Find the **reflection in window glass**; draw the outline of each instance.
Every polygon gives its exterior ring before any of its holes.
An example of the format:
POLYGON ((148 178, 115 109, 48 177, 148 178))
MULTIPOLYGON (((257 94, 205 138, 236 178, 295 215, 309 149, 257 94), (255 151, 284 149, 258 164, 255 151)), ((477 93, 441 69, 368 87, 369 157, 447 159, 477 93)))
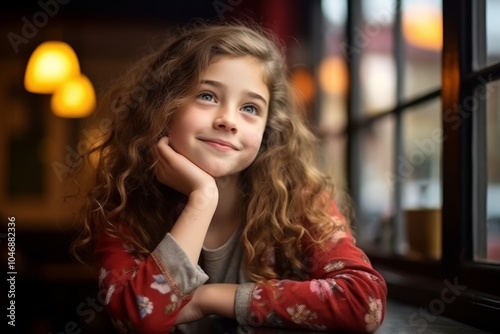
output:
POLYGON ((347 179, 345 167, 346 145, 346 136, 331 136, 329 137, 323 137, 321 144, 321 157, 320 162, 323 169, 332 179, 336 188, 343 190, 347 190, 347 179))
POLYGON ((323 14, 326 20, 331 24, 338 27, 342 27, 346 24, 347 16, 347 4, 346 0, 322 0, 321 5, 323 14))
POLYGON ((318 65, 316 74, 320 89, 318 98, 320 107, 319 120, 319 130, 322 138, 321 145, 322 153, 320 161, 325 171, 332 179, 336 187, 345 191, 347 185, 345 165, 346 149, 346 140, 344 132, 347 122, 346 94, 348 82, 348 78, 345 49, 345 26, 347 18, 347 0, 322 0, 321 5, 323 20, 323 42, 322 58, 318 65))
POLYGON ((348 78, 345 49, 345 35, 344 31, 347 17, 347 4, 346 0, 322 0, 321 7, 324 20, 323 55, 317 69, 317 76, 320 88, 319 102, 320 106, 319 124, 322 131, 327 134, 337 133, 343 130, 347 122, 346 111, 345 96, 347 88, 348 78))
POLYGON ((359 182, 359 189, 356 189, 357 197, 355 201, 358 208, 357 213, 357 235, 359 243, 364 246, 376 246, 381 250, 390 250, 391 245, 393 217, 393 183, 392 183, 394 133, 394 119, 391 115, 381 119, 369 127, 360 131, 360 149, 358 158, 360 175, 359 182))
MULTIPOLYGON (((484 93, 486 93, 487 99, 485 124, 486 130, 485 156, 486 170, 486 201, 485 206, 481 205, 480 208, 486 209, 486 214, 485 218, 486 224, 485 230, 479 226, 476 227, 476 231, 485 231, 482 233, 476 233, 476 238, 475 242, 485 246, 476 247, 476 249, 480 249, 479 260, 491 262, 500 262, 500 151, 499 147, 500 139, 500 82, 498 81, 487 84, 484 93)), ((480 220, 475 224, 483 224, 485 220, 480 220)), ((484 169, 477 172, 481 173, 484 169)))
POLYGON ((496 0, 487 0, 485 1, 478 1, 473 3, 475 6, 474 10, 477 12, 473 17, 473 21, 475 34, 474 49, 474 62, 475 68, 479 69, 491 65, 495 64, 500 62, 500 20, 498 20, 500 13, 500 1, 496 0))
POLYGON ((486 0, 486 33, 487 41, 486 39, 487 51, 487 61, 486 65, 488 65, 500 62, 500 19, 499 21, 500 13, 500 1, 496 0, 486 0))
POLYGON ((362 114, 373 115, 387 110, 395 105, 395 98, 396 94, 395 83, 395 66, 393 57, 387 52, 368 52, 361 57, 360 69, 362 96, 362 114))
POLYGON ((439 101, 435 100, 432 102, 412 109, 408 109, 403 115, 403 156, 399 157, 397 163, 398 168, 397 181, 402 183, 403 195, 402 207, 406 209, 413 208, 441 208, 441 186, 440 177, 441 171, 440 167, 441 151, 441 147, 443 140, 443 133, 441 125, 440 105, 439 101))
POLYGON ((487 256, 488 260, 500 262, 500 151, 499 147, 500 139, 500 82, 497 81, 488 85, 487 91, 494 93, 488 97, 487 116, 487 166, 488 174, 487 185, 487 256))
POLYGON ((395 10, 394 2, 385 0, 364 0, 362 3, 363 14, 362 23, 362 29, 355 29, 355 40, 360 44, 358 49, 363 50, 360 60, 360 75, 362 106, 361 109, 362 115, 372 115, 386 110, 394 106, 395 102, 396 85, 395 64, 393 54, 393 25, 395 10))
POLYGON ((403 153, 396 161, 396 182, 400 182, 402 186, 402 196, 403 222, 400 226, 400 231, 404 231, 403 235, 406 239, 398 240, 401 242, 400 249, 405 249, 409 256, 419 258, 431 258, 438 259, 441 255, 441 150, 443 139, 443 134, 441 124, 441 106, 438 99, 408 110, 402 116, 403 153))
POLYGON ((402 0, 402 30, 405 59, 404 64, 404 79, 403 94, 404 98, 414 97, 428 92, 433 89, 438 89, 441 84, 441 61, 442 39, 442 6, 440 0, 402 0))

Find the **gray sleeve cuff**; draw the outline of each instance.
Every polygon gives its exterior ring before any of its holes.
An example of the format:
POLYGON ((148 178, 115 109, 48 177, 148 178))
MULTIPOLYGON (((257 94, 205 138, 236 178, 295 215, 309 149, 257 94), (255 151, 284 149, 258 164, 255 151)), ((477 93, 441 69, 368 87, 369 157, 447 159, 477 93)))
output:
POLYGON ((172 236, 168 233, 158 245, 152 254, 156 262, 169 283, 172 287, 176 287, 178 291, 176 291, 179 296, 183 296, 192 292, 198 287, 204 284, 208 279, 208 275, 197 265, 193 265, 187 255, 172 236))
POLYGON ((242 325, 248 325, 250 317, 250 304, 252 292, 255 286, 255 283, 244 283, 240 284, 236 292, 235 303, 235 314, 237 322, 242 325))

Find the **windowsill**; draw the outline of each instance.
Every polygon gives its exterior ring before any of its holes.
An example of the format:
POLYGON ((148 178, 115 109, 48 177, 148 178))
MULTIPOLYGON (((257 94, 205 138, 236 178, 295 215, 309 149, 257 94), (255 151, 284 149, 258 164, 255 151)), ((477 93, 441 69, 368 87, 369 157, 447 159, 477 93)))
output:
POLYGON ((450 333, 454 334, 471 333, 484 334, 489 333, 443 316, 433 314, 432 312, 428 311, 421 307, 413 306, 390 299, 387 305, 387 312, 382 326, 377 330, 376 334, 395 333, 450 333))
MULTIPOLYGON (((399 315, 399 310, 395 313, 400 320, 404 319, 406 328, 423 328, 424 323, 434 329, 433 323, 442 317, 447 320, 457 328, 475 327, 482 330, 491 331, 498 330, 493 328, 493 319, 497 319, 500 308, 500 300, 499 295, 487 294, 474 288, 459 277, 445 278, 440 275, 439 266, 422 266, 423 271, 417 274, 415 270, 405 270, 406 266, 399 268, 392 266, 378 265, 374 262, 374 267, 382 274, 387 283, 389 300, 398 305, 396 309, 401 305, 406 305, 407 314, 399 315), (429 276, 429 270, 433 267, 439 269, 429 276)), ((431 332, 448 333, 439 328, 439 331, 429 331, 431 332)), ((436 323, 441 327, 442 320, 436 323)), ((388 310, 390 315, 395 311, 388 310)), ((462 333, 454 330, 453 333, 462 333)), ((413 330, 408 332, 421 332, 413 330)), ((395 305, 391 304, 393 310, 395 305)))

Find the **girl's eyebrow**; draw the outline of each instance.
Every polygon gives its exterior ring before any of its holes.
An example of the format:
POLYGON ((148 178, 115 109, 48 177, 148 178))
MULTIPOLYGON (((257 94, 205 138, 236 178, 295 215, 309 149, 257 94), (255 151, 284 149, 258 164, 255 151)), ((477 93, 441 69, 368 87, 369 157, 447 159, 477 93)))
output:
MULTIPOLYGON (((210 80, 201 80, 200 84, 204 84, 213 86, 217 88, 225 88, 228 86, 223 83, 218 81, 210 80)), ((245 91, 245 92, 248 96, 261 100, 267 107, 267 103, 266 99, 259 94, 251 91, 245 91)))

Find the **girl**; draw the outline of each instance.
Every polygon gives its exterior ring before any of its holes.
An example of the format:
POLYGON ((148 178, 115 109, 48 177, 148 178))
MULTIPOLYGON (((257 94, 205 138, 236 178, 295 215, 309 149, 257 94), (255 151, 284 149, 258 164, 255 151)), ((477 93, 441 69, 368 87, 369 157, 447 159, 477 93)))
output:
POLYGON ((374 332, 382 322, 385 310, 386 286, 382 276, 373 269, 364 253, 354 245, 348 222, 338 211, 328 179, 313 165, 315 141, 294 101, 288 81, 283 53, 269 34, 254 27, 227 24, 223 25, 198 25, 173 34, 157 52, 145 58, 112 94, 112 123, 109 133, 88 153, 91 169, 91 186, 82 209, 83 231, 74 244, 75 251, 90 247, 100 271, 99 280, 103 302, 116 328, 123 333, 164 333, 213 315, 236 320, 239 325, 353 332, 374 332))

